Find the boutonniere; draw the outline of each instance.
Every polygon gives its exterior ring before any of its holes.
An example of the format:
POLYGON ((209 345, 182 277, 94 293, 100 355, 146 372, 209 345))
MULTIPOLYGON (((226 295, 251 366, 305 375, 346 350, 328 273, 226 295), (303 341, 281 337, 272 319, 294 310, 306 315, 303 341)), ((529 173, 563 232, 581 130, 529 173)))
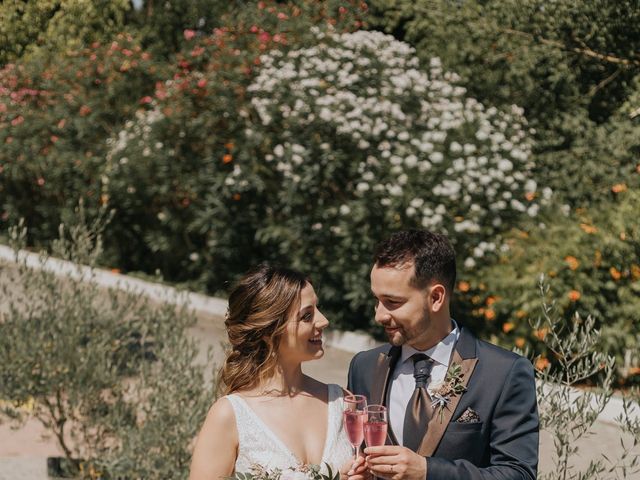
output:
POLYGON ((461 365, 457 363, 452 363, 449 368, 443 381, 431 386, 432 409, 438 414, 440 423, 442 423, 445 409, 448 409, 452 397, 459 395, 465 391, 466 389, 462 382, 463 373, 461 365))

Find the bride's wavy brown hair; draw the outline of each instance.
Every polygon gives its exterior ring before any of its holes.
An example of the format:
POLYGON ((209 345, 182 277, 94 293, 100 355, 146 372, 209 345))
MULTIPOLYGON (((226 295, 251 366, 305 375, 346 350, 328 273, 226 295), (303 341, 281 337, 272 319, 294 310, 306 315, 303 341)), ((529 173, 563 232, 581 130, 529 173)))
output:
POLYGON ((299 308, 300 292, 309 281, 302 273, 287 268, 265 265, 261 265, 256 269, 244 275, 233 288, 230 294, 228 311, 225 323, 231 348, 221 369, 220 376, 220 388, 224 394, 252 388, 273 374, 276 367, 276 353, 281 338, 291 314, 299 308))

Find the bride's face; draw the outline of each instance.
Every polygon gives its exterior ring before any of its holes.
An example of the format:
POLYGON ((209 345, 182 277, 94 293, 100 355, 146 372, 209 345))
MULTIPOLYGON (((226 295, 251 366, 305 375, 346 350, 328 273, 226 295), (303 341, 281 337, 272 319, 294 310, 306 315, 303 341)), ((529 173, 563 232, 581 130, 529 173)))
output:
POLYGON ((322 331, 328 326, 329 322, 319 310, 317 305, 318 300, 311 284, 307 283, 301 291, 300 300, 300 309, 291 316, 278 348, 278 354, 281 361, 301 362, 321 358, 324 353, 322 337, 322 331))

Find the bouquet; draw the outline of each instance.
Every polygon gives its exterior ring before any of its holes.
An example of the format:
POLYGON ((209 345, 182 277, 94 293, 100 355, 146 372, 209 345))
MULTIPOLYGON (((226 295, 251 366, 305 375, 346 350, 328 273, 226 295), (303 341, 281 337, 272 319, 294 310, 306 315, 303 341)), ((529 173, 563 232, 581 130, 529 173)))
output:
POLYGON ((319 465, 302 465, 294 468, 266 470, 264 467, 256 464, 252 465, 249 472, 237 472, 227 480, 340 480, 340 475, 339 471, 334 473, 329 465, 325 463, 327 470, 327 474, 321 473, 319 465))

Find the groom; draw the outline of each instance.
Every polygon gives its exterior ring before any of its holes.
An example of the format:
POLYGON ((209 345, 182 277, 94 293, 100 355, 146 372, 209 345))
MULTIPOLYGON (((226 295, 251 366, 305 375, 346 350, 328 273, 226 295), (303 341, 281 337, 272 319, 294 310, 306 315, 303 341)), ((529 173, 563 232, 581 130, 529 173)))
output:
POLYGON ((371 273, 371 289, 377 300, 375 320, 384 327, 390 344, 357 354, 351 362, 348 375, 348 389, 355 394, 365 394, 370 404, 383 404, 388 407, 389 445, 365 448, 367 466, 373 474, 384 479, 401 480, 517 479, 535 480, 538 460, 538 420, 533 368, 527 359, 480 340, 450 317, 449 306, 456 278, 455 253, 446 236, 426 231, 411 230, 396 233, 378 247, 371 273))

